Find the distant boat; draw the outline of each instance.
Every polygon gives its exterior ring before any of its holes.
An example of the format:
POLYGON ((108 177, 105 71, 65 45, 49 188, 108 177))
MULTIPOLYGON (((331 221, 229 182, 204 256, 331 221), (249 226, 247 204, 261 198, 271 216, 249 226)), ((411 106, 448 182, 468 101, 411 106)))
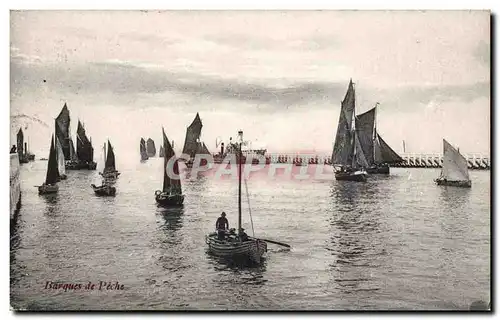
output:
MULTIPOLYGON (((183 154, 189 154, 190 158, 186 163, 186 165, 189 169, 193 165, 196 154, 204 154, 211 155, 210 151, 209 151, 204 142, 201 141, 201 132, 203 125, 198 112, 195 117, 195 118, 186 131, 185 143, 183 149, 183 154)), ((202 161, 201 165, 206 165, 206 160, 202 161)))
POLYGON ((54 144, 54 134, 51 138, 51 143, 48 163, 47 168, 47 172, 45 182, 41 186, 37 186, 39 194, 48 194, 57 193, 59 189, 57 182, 59 178, 58 165, 56 157, 56 150, 54 144))
MULTIPOLYGON (((251 262, 259 264, 261 261, 262 257, 267 250, 267 243, 263 240, 249 237, 242 228, 241 223, 242 216, 241 199, 242 169, 242 161, 238 161, 238 232, 231 228, 229 232, 225 232, 221 239, 216 231, 206 235, 205 240, 208 246, 208 250, 212 255, 221 257, 229 260, 236 261, 251 262)), ((241 140, 238 144, 233 144, 232 149, 233 151, 237 152, 237 158, 241 159, 243 155, 241 150, 242 142, 241 140)), ((241 132, 240 137, 242 141, 242 131, 241 132)))
MULTIPOLYGON (((91 170, 95 170, 98 164, 94 160, 94 149, 92 145, 92 141, 87 137, 85 129, 81 121, 78 121, 77 133, 76 146, 76 156, 77 160, 70 161, 67 166, 67 169, 74 170, 86 169, 91 170)), ((69 142, 68 145, 72 145, 69 142)))
POLYGON ((443 162, 441 172, 439 177, 433 181, 438 185, 460 187, 467 188, 471 188, 471 181, 469 177, 468 169, 468 165, 467 161, 463 155, 449 143, 443 138, 443 162))
POLYGON ((367 180, 368 175, 364 168, 368 167, 367 161, 362 149, 358 134, 357 135, 353 121, 355 114, 355 90, 351 78, 349 85, 348 90, 344 99, 341 104, 341 108, 338 125, 332 157, 332 164, 337 167, 335 170, 335 176, 336 180, 343 180, 363 182, 367 180))
POLYGON ((163 141, 163 145, 165 152, 164 156, 163 175, 163 186, 162 190, 155 190, 155 199, 158 205, 166 207, 173 206, 179 206, 183 205, 184 197, 182 193, 181 180, 180 182, 178 160, 172 147, 168 139, 165 134, 164 130, 162 127, 163 141), (170 177, 167 170, 167 166, 169 161, 174 156, 172 171, 174 175, 177 175, 177 177, 170 177))
POLYGON ((149 160, 147 159, 149 158, 146 149, 146 143, 144 139, 142 138, 141 137, 140 144, 140 149, 141 161, 149 160))
POLYGON ((375 107, 366 112, 355 117, 355 129, 368 165, 366 169, 367 173, 372 174, 390 174, 389 164, 403 162, 403 160, 382 138, 377 132, 376 127, 376 110, 378 102, 375 107))
POLYGON ((22 130, 22 128, 20 128, 17 134, 17 152, 19 157, 19 161, 22 165, 22 163, 27 163, 30 161, 34 161, 35 159, 35 155, 29 152, 28 149, 28 143, 24 142, 24 134, 22 130))
MULTIPOLYGON (((59 140, 63 151, 64 156, 66 161, 75 160, 71 156, 71 147, 72 141, 70 137, 70 114, 66 103, 65 103, 59 115, 57 116, 56 121, 55 132, 56 136, 59 140)), ((73 150, 74 152, 74 145, 73 150)))
POLYGON ((108 149, 107 147, 107 155, 106 152, 106 145, 104 145, 105 162, 105 166, 102 173, 98 173, 105 178, 109 180, 113 180, 117 179, 120 174, 116 169, 115 158, 114 150, 109 140, 107 142, 108 149))
POLYGON ((65 167, 65 160, 63 150, 58 138, 55 135, 56 145, 56 150, 57 148, 56 157, 57 159, 59 176, 60 180, 64 180, 67 179, 65 167))
POLYGON ((164 157, 164 150, 163 146, 160 146, 159 155, 159 157, 164 157))
POLYGON ((156 149, 154 141, 150 138, 149 137, 146 143, 146 150, 148 157, 155 157, 156 155, 156 149))

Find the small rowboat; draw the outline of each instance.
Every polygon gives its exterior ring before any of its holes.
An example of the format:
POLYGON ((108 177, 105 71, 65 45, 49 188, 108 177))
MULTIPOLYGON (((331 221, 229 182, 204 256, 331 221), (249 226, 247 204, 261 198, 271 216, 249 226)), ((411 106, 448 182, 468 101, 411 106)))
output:
POLYGON ((250 238, 243 235, 241 238, 236 234, 234 229, 231 229, 229 233, 223 239, 219 239, 217 232, 210 233, 206 236, 205 241, 208 246, 208 250, 212 255, 227 259, 238 261, 249 261, 258 264, 261 262, 261 258, 267 250, 267 243, 259 239, 250 238))
POLYGON ((96 195, 101 196, 115 196, 116 192, 116 188, 107 184, 104 184, 100 186, 96 186, 93 184, 91 184, 92 187, 96 195))

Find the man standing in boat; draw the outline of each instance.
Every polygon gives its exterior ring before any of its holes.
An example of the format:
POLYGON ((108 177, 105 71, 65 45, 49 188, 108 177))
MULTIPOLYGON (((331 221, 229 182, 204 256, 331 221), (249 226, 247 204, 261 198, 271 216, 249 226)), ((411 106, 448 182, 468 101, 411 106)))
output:
POLYGON ((222 212, 221 216, 217 219, 216 224, 216 229, 218 234, 218 238, 222 240, 223 238, 224 240, 225 232, 228 228, 229 230, 229 225, 225 212, 222 212))

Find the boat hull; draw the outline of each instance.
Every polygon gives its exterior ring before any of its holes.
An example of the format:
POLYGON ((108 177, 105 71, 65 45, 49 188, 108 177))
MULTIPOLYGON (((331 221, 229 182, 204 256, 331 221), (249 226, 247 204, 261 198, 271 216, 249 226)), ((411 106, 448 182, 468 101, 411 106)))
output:
POLYGON ((335 172, 335 179, 339 181, 349 181, 362 182, 366 182, 368 174, 364 171, 346 172, 341 172, 337 171, 339 172, 335 172))
POLYGON ((51 185, 44 184, 40 186, 38 186, 38 192, 40 195, 47 194, 53 194, 58 192, 59 188, 57 184, 51 185))
POLYGON ((214 232, 206 236, 206 243, 208 246, 208 252, 215 256, 236 261, 246 261, 259 264, 265 252, 267 252, 267 242, 257 239, 249 239, 245 241, 240 241, 236 239, 227 237, 223 240, 218 239, 217 233, 214 232))
POLYGON ((437 185, 442 186, 448 186, 466 188, 471 188, 471 182, 470 180, 464 181, 452 181, 439 178, 434 180, 437 185))
POLYGON ((390 167, 387 165, 378 165, 380 166, 375 166, 367 168, 366 171, 369 174, 389 174, 390 172, 390 167))
POLYGON ((108 185, 96 186, 93 184, 91 185, 96 195, 101 196, 115 196, 116 192, 116 188, 108 185))
POLYGON ((111 180, 117 179, 118 177, 121 173, 117 171, 112 171, 114 172, 107 172, 105 173, 99 172, 99 176, 100 174, 104 179, 111 180))
POLYGON ((160 193, 156 192, 155 197, 155 199, 158 205, 163 207, 167 207, 182 206, 183 204, 184 199, 184 195, 180 194, 168 194, 161 192, 160 193))
POLYGON ((96 170, 97 164, 96 162, 89 162, 91 163, 86 162, 82 162, 78 161, 79 162, 72 162, 74 161, 66 163, 66 170, 96 170))

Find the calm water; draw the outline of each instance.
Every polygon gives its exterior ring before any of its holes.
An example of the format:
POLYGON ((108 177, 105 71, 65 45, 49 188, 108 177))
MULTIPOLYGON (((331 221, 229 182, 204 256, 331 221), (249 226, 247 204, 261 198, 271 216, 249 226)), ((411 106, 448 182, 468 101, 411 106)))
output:
MULTIPOLYGON (((60 183, 59 193, 54 196, 39 196, 33 186, 43 183, 47 161, 39 161, 22 166, 23 203, 11 247, 11 303, 15 308, 72 310, 79 309, 241 309, 264 310, 345 309, 389 309, 440 310, 467 309, 474 300, 490 300, 490 171, 471 171, 472 190, 434 186, 432 179, 438 176, 438 169, 391 169, 391 176, 372 176, 367 183, 327 181, 291 181, 283 178, 269 179, 266 174, 256 173, 248 182, 255 235, 288 243, 293 247, 290 252, 270 243, 266 259, 260 268, 240 268, 228 265, 207 256, 204 235, 213 231, 216 219, 222 210, 227 211, 231 228, 237 225, 237 186, 235 181, 206 178, 184 182, 185 204, 184 209, 168 210, 155 207, 154 192, 162 183, 162 161, 152 158, 146 163, 135 163, 117 167, 122 173, 116 185, 116 198, 97 198, 89 185, 98 181, 98 171, 69 171, 67 180, 60 183), (119 282, 125 286, 123 291, 88 290, 70 291, 44 289, 46 281, 73 283, 119 282)), ((243 185, 244 227, 252 234, 243 185)))

